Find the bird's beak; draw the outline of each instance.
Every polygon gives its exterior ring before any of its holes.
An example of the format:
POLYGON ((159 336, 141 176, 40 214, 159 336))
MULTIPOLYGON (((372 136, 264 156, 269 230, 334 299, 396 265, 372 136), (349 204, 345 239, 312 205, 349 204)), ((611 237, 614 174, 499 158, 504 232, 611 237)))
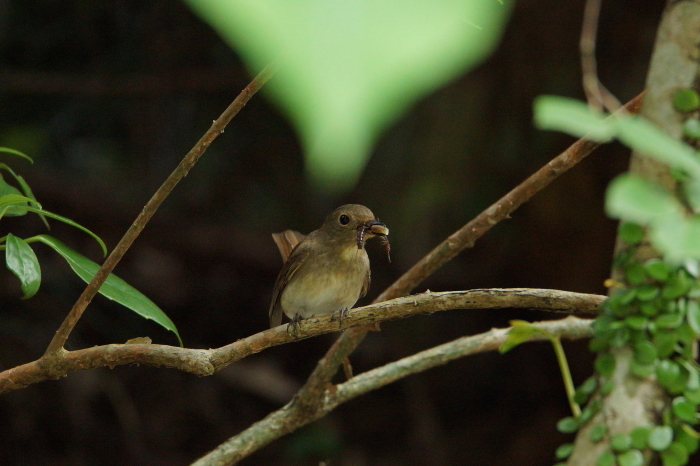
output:
POLYGON ((387 236, 389 234, 389 230, 386 225, 382 223, 377 220, 373 220, 366 224, 368 231, 375 235, 383 236, 387 236))

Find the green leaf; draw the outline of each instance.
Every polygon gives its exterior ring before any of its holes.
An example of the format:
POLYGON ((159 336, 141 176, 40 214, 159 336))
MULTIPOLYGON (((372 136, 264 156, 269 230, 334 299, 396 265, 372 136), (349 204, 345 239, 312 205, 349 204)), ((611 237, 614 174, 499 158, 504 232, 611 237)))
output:
POLYGON ((687 118, 683 123, 683 132, 685 136, 689 138, 694 139, 700 138, 700 121, 696 118, 687 118))
POLYGON ((6 249, 5 251, 7 268, 20 280, 22 292, 24 293, 22 299, 28 299, 35 295, 39 288, 41 283, 41 272, 38 260, 33 250, 24 240, 9 233, 6 239, 6 249))
POLYGON ((541 330, 529 322, 520 320, 514 320, 509 323, 513 326, 508 332, 505 340, 499 349, 500 353, 503 354, 520 344, 527 341, 535 334, 542 334, 541 330))
POLYGON ((657 367, 657 375, 658 381, 662 386, 667 387, 677 384, 680 378, 682 377, 681 368, 678 364, 673 361, 666 359, 660 361, 657 367))
POLYGON ((596 390, 597 386, 597 379, 594 375, 585 381, 575 390, 574 397, 574 401, 579 404, 582 404, 586 402, 591 394, 596 390))
POLYGON ((641 363, 645 364, 649 364, 655 361, 658 356, 658 352, 655 346, 651 342, 647 341, 642 341, 635 344, 633 347, 635 359, 641 363))
POLYGON ((670 272, 668 265, 662 260, 656 258, 647 260, 644 264, 645 269, 648 275, 655 279, 660 281, 664 281, 668 279, 670 272))
POLYGON ((688 460, 688 453, 683 444, 677 442, 673 442, 668 448, 660 453, 661 458, 663 466, 682 466, 686 464, 688 460))
POLYGON ((6 201, 5 208, 2 209, 3 215, 12 216, 21 216, 27 214, 26 204, 22 203, 16 206, 17 202, 9 202, 10 198, 16 200, 22 196, 19 190, 13 186, 10 185, 0 176, 0 199, 5 197, 6 201), (8 196, 14 196, 12 197, 6 197, 8 196))
POLYGON ((694 178, 700 179, 700 163, 692 147, 670 136, 653 124, 639 116, 613 118, 603 121, 603 115, 592 113, 586 104, 577 100, 547 96, 536 98, 534 105, 535 121, 540 127, 565 131, 570 134, 580 137, 585 135, 589 138, 601 142, 605 142, 615 136, 623 143, 632 149, 672 167, 684 171, 694 178))
POLYGON ((595 443, 600 442, 605 436, 607 432, 607 427, 603 424, 597 424, 591 428, 589 435, 590 440, 595 443))
POLYGON ((613 380, 606 380, 602 385, 601 383, 600 393, 604 396, 608 395, 613 389, 614 389, 615 385, 613 380))
MULTIPOLYGON (((130 309, 144 318, 152 320, 176 335, 182 347, 182 342, 174 324, 168 316, 155 304, 151 300, 117 276, 110 274, 99 290, 100 293, 130 309)), ((32 238, 51 247, 65 259, 77 275, 87 283, 91 281, 100 266, 73 250, 60 241, 48 235, 39 235, 32 238)))
POLYGON ((700 304, 695 300, 689 300, 687 306, 687 320, 689 325, 695 333, 696 335, 700 334, 700 304))
POLYGON ((573 450, 574 445, 571 443, 566 443, 561 445, 557 448, 555 452, 555 456, 557 460, 561 460, 565 459, 569 457, 573 450))
POLYGON ((690 454, 691 453, 695 452, 700 444, 699 435, 692 427, 687 424, 683 424, 674 428, 674 441, 682 444, 690 454))
POLYGON ((638 288, 637 299, 644 302, 646 301, 650 301, 654 299, 659 295, 661 291, 659 287, 654 285, 643 285, 638 288))
POLYGON ((662 290, 662 298, 669 300, 673 300, 678 298, 688 292, 691 286, 691 282, 684 274, 680 274, 669 278, 666 282, 662 290))
POLYGON ((660 331, 653 336, 652 341, 657 350, 659 358, 665 358, 672 354, 675 348, 677 340, 676 334, 671 331, 660 331))
POLYGON ((684 319, 682 314, 663 314, 655 319, 655 323, 658 328, 663 328, 670 329, 677 328, 683 323, 684 319))
MULTIPOLYGON (((644 267, 641 263, 637 262, 632 262, 625 270, 625 277, 628 283, 634 285, 638 285, 647 279, 646 272, 644 267)), ((635 295, 637 290, 635 289, 635 295)))
MULTIPOLYGON (((33 193, 31 188, 22 176, 18 175, 7 165, 3 163, 0 163, 0 169, 4 169, 8 171, 14 178, 18 183, 22 189, 26 197, 37 203, 36 204, 40 209, 41 207, 33 193)), ((39 214, 42 221, 48 229, 49 227, 46 217, 41 214, 39 214)))
POLYGON ((700 105, 700 97, 697 92, 693 89, 681 89, 674 94, 673 99, 673 104, 676 110, 680 112, 690 112, 697 109, 700 105))
POLYGON ((189 5, 232 46, 255 72, 281 55, 283 65, 275 76, 265 87, 284 108, 297 128, 305 147, 307 172, 317 188, 338 193, 353 186, 366 163, 373 141, 382 130, 418 99, 481 62, 494 48, 501 33, 509 8, 494 0, 472 0, 468 1, 438 0, 421 2, 358 0, 343 2, 320 0, 188 0, 189 5))
POLYGON ((616 458, 614 454, 611 450, 607 450, 600 454, 596 461, 596 466, 615 466, 616 458))
POLYGON ((557 422, 557 430, 562 433, 573 433, 577 431, 579 427, 579 423, 576 418, 572 417, 566 417, 561 419, 561 420, 557 422))
POLYGON ((615 136, 615 127, 612 121, 606 121, 603 115, 594 113, 579 101, 573 99, 555 96, 540 96, 534 99, 533 109, 535 126, 541 129, 555 130, 562 131, 580 138, 585 137, 590 140, 601 142, 608 142, 615 136))
POLYGON ((642 363, 636 360, 632 360, 630 364, 630 369, 633 374, 640 378, 645 378, 650 376, 656 372, 656 365, 654 362, 650 363, 642 363))
POLYGON ((27 160, 31 163, 33 163, 33 162, 32 158, 21 152, 13 149, 4 147, 0 147, 0 153, 6 153, 18 156, 27 160))
POLYGON ((641 426, 637 427, 631 431, 630 435, 632 442, 632 447, 636 449, 646 449, 648 446, 648 439, 651 432, 651 427, 647 426, 641 426))
POLYGON ((668 426, 654 426, 651 430, 648 437, 647 441, 650 448, 656 451, 661 451, 667 449, 671 443, 673 439, 673 429, 668 426))
POLYGON ((632 443, 630 435, 622 433, 617 434, 613 435, 610 441, 611 448, 618 452, 622 452, 626 451, 630 449, 632 443))
POLYGON ((605 377, 609 377, 613 374, 616 364, 615 359, 613 355, 609 353, 603 353, 599 354, 594 363, 595 370, 600 374, 605 377))
POLYGON ((642 466, 644 463, 644 459, 643 455, 640 451, 635 449, 636 450, 630 450, 617 456, 617 460, 618 466, 642 466))
POLYGON ((692 403, 682 396, 674 398, 672 405, 672 411, 677 417, 683 421, 693 424, 697 422, 696 410, 696 406, 692 403))
POLYGON ((681 204, 668 192, 662 188, 638 175, 630 173, 625 173, 616 177, 607 187, 605 208, 608 215, 613 218, 629 220, 646 225, 667 222, 679 217, 682 210, 681 204))
POLYGON ((688 259, 696 259, 700 258, 700 220, 697 216, 687 217, 681 216, 674 213, 665 220, 654 224, 650 231, 650 240, 660 251, 664 253, 667 260, 676 263, 680 263, 688 259))
POLYGON ((700 389, 690 389, 684 392, 684 396, 691 402, 696 404, 700 404, 700 389))
POLYGON ((644 330, 649 322, 649 318, 642 315, 632 315, 625 318, 625 322, 627 326, 633 329, 638 330, 644 330))
POLYGON ((700 179, 700 163, 694 148, 685 143, 670 136, 649 121, 639 116, 627 118, 616 119, 618 138, 621 142, 631 148, 674 168, 682 169, 693 178, 700 179))
POLYGON ((101 248, 104 256, 106 256, 107 250, 106 246, 99 236, 94 233, 76 222, 72 220, 53 213, 48 211, 34 208, 30 206, 26 206, 26 210, 55 219, 72 226, 86 233, 92 237, 97 241, 101 248))
POLYGON ((577 419, 578 424, 581 425, 587 422, 600 410, 601 404, 599 400, 592 400, 581 412, 580 416, 577 419))
POLYGON ((685 198, 690 206, 691 206, 694 213, 698 213, 700 210, 700 179, 690 178, 682 183, 682 187, 685 198))
POLYGON ((624 222, 620 224, 619 233, 621 237, 626 243, 632 245, 638 244, 644 236, 644 232, 643 228, 639 225, 633 222, 624 222))

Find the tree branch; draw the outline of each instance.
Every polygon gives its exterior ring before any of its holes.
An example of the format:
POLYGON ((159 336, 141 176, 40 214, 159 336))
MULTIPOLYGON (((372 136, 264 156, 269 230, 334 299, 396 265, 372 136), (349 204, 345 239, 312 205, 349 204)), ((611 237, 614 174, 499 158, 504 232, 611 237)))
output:
MULTIPOLYGON (((297 395, 285 406, 220 445, 215 449, 195 462, 192 466, 217 466, 232 465, 281 436, 322 417, 340 405, 356 397, 394 382, 409 375, 442 365, 459 358, 470 355, 498 349, 504 342, 509 329, 493 329, 488 332, 477 335, 464 337, 415 354, 356 376, 344 383, 334 386, 327 386, 319 398, 319 402, 311 410, 309 404, 301 403, 297 395)), ((591 321, 570 316, 562 320, 541 322, 534 325, 552 334, 569 339, 578 339, 592 336, 591 321)), ((542 335, 533 335, 532 340, 542 340, 546 338, 542 335)))
POLYGON ((520 308, 580 314, 594 314, 605 297, 601 296, 553 290, 533 289, 479 289, 470 291, 430 292, 397 299, 350 310, 340 325, 331 315, 305 319, 297 337, 289 336, 285 326, 278 326, 240 340, 220 348, 208 350, 182 348, 163 345, 143 344, 113 344, 72 351, 63 350, 50 360, 41 359, 4 371, 0 373, 0 393, 22 388, 42 381, 64 377, 72 372, 100 367, 115 367, 120 365, 136 363, 168 367, 201 376, 210 375, 243 358, 268 348, 297 340, 358 326, 366 326, 372 323, 398 319, 419 314, 426 314, 453 309, 487 309, 520 308))
POLYGON ((236 98, 188 153, 146 204, 133 223, 107 258, 83 292, 57 331, 44 354, 44 358, 50 359, 55 355, 59 355, 65 342, 86 308, 94 297, 103 283, 144 228, 147 223, 165 199, 180 181, 190 170, 218 135, 222 133, 229 122, 246 104, 255 93, 266 83, 276 70, 277 64, 266 66, 236 98))
MULTIPOLYGON (((510 217, 515 210, 558 177, 589 155, 600 144, 580 138, 565 151, 556 157, 472 220, 450 236, 431 251, 374 300, 375 303, 407 295, 427 277, 466 248, 472 247, 477 240, 499 222, 510 217)), ((318 391, 328 383, 344 360, 359 345, 371 327, 357 327, 344 332, 319 362, 300 392, 301 396, 310 403, 316 403, 318 391)), ((643 92, 624 105, 620 110, 622 112, 637 113, 641 105, 643 92)))

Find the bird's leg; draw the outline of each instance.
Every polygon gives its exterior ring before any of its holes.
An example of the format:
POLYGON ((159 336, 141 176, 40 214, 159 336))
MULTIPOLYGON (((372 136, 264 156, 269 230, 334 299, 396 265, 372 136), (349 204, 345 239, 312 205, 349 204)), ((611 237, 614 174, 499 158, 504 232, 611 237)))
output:
POLYGON ((287 326, 287 333, 291 336, 296 338, 298 336, 298 332, 301 327, 301 323, 303 319, 300 313, 296 313, 287 326))
POLYGON ((349 310, 349 308, 348 307, 344 307, 334 312, 333 313, 330 320, 332 322, 337 320, 339 323, 339 328, 343 327, 342 326, 343 319, 345 319, 349 310))

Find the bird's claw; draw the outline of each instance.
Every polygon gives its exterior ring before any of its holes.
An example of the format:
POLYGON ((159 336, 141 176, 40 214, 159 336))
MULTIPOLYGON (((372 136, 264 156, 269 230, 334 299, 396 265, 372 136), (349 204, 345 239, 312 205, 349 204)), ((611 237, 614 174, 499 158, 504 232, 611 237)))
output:
POLYGON ((346 307, 338 310, 334 312, 333 313, 330 320, 331 322, 338 321, 339 325, 339 329, 340 327, 341 329, 343 320, 347 317, 347 314, 349 310, 350 309, 346 307))
POLYGON ((303 319, 301 315, 298 312, 290 321, 287 326, 287 333, 291 336, 295 338, 298 336, 299 330, 301 328, 301 324, 303 319))

